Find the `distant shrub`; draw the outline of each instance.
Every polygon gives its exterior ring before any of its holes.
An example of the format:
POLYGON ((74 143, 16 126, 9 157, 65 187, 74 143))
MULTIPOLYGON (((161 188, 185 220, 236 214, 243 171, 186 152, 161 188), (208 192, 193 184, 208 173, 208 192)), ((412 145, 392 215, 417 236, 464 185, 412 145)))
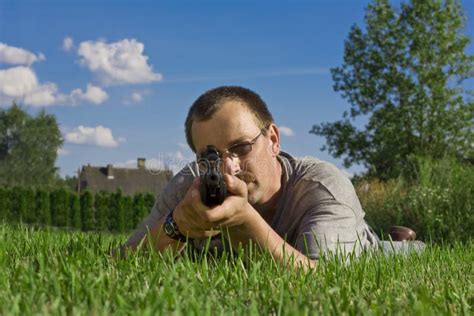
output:
POLYGON ((124 219, 125 221, 124 226, 126 231, 129 231, 133 229, 133 204, 132 197, 128 196, 123 196, 123 201, 122 201, 124 209, 124 219))
POLYGON ((25 207, 22 211, 23 211, 22 218, 23 219, 28 223, 35 223, 36 221, 35 206, 35 193, 33 189, 28 188, 23 190, 22 194, 24 195, 24 199, 25 207))
POLYGON ((145 203, 144 195, 140 193, 134 196, 133 203, 133 228, 136 228, 137 226, 142 220, 146 215, 148 212, 145 203))
POLYGON ((118 192, 113 193, 110 198, 109 203, 109 230, 116 232, 125 232, 125 209, 123 197, 121 189, 116 191, 118 192))
POLYGON ((151 210, 153 207, 155 202, 155 198, 153 194, 147 193, 144 196, 145 204, 146 210, 147 208, 146 214, 148 214, 151 210))
POLYGON ((11 190, 5 187, 0 187, 0 222, 4 220, 5 221, 9 222, 12 218, 11 195, 11 190))
POLYGON ((65 188, 55 189, 51 191, 39 188, 35 190, 21 187, 0 187, 0 221, 15 223, 22 222, 73 228, 86 231, 93 230, 101 231, 124 232, 133 230, 143 218, 147 215, 154 203, 154 195, 139 193, 133 196, 123 195, 121 189, 113 193, 104 192, 94 193, 85 190, 80 196, 76 193, 65 188))
POLYGON ((49 192, 48 192, 44 190, 37 190, 35 197, 36 203, 36 212, 35 210, 36 216, 36 222, 45 225, 51 225, 51 216, 50 201, 49 192))
POLYGON ((95 194, 94 202, 95 212, 95 229, 101 231, 108 231, 109 215, 109 194, 105 192, 100 192, 95 194))
POLYGON ((81 213, 82 223, 82 228, 84 231, 88 231, 94 229, 94 207, 93 196, 91 192, 87 191, 86 191, 81 195, 80 202, 81 213))
POLYGON ((50 195, 51 214, 52 218, 52 225, 60 227, 65 227, 69 226, 69 192, 65 189, 58 189, 53 191, 50 195))
POLYGON ((26 213, 28 208, 26 196, 25 191, 25 189, 19 187, 15 187, 10 191, 11 211, 11 218, 13 221, 20 222, 24 222, 26 219, 26 213))
POLYGON ((71 193, 69 198, 70 202, 70 219, 71 227, 72 227, 78 230, 81 230, 82 226, 81 213, 80 201, 78 195, 75 193, 71 193))
POLYGON ((467 241, 474 237, 474 212, 473 208, 474 184, 474 167, 451 158, 445 158, 441 160, 437 160, 415 157, 413 161, 413 173, 405 174, 404 178, 387 182, 381 182, 373 180, 368 182, 361 181, 356 187, 358 194, 367 216, 367 220, 375 230, 387 232, 390 225, 400 225, 410 227, 416 231, 419 239, 437 242, 448 242, 456 240, 467 241))

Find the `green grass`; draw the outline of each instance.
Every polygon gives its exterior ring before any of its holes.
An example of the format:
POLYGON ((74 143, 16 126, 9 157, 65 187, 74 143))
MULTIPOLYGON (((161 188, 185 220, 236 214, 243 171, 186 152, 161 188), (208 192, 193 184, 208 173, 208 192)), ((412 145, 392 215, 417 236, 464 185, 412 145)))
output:
POLYGON ((356 187, 368 222, 376 231, 388 233, 390 226, 395 225, 407 226, 415 230, 419 239, 424 240, 429 240, 436 243, 467 242, 474 238, 474 165, 463 163, 451 158, 447 157, 440 160, 436 160, 417 158, 411 174, 405 177, 386 182, 374 181, 361 181, 356 187))
POLYGON ((247 257, 237 253, 232 257, 192 257, 187 255, 175 260, 169 254, 159 255, 153 252, 135 254, 125 259, 116 260, 109 256, 109 250, 124 240, 125 236, 46 230, 24 226, 0 225, 0 314, 84 314, 91 315, 114 314, 136 314, 140 315, 173 314, 213 315, 226 314, 300 315, 329 314, 416 314, 427 315, 450 314, 471 314, 474 301, 474 293, 472 264, 474 260, 474 242, 445 246, 433 245, 420 255, 389 257, 381 255, 365 255, 347 266, 334 259, 323 259, 316 270, 308 272, 295 271, 276 264, 266 255, 251 254, 247 257))

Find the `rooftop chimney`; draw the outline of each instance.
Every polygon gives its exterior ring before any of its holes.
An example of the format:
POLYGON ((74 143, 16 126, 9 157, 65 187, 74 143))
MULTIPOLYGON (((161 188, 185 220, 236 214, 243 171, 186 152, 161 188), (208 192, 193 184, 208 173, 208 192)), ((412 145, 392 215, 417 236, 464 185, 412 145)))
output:
POLYGON ((108 164, 107 167, 107 178, 110 179, 114 179, 113 170, 113 166, 112 164, 108 164))
POLYGON ((145 169, 145 163, 146 159, 144 158, 138 158, 137 161, 137 165, 138 169, 145 169))

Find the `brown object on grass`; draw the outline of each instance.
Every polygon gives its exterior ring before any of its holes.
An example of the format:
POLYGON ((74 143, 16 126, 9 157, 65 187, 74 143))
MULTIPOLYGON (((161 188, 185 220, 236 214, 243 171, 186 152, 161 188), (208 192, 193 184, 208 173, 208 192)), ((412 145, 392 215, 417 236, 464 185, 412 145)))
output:
POLYGON ((389 234, 393 241, 404 241, 415 240, 416 238, 416 232, 411 229, 406 227, 400 226, 391 226, 389 230, 389 234))

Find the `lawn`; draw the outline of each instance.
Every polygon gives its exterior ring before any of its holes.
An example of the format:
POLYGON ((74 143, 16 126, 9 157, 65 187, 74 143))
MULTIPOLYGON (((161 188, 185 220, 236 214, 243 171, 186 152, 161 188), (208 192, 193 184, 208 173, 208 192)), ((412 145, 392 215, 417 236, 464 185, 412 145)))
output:
POLYGON ((17 225, 0 224, 0 314, 85 314, 89 315, 120 314, 154 315, 159 314, 215 315, 224 314, 302 315, 327 314, 410 314, 434 315, 445 314, 471 314, 474 301, 473 271, 474 253, 474 242, 446 246, 430 245, 423 254, 391 257, 367 254, 345 266, 335 258, 322 259, 317 269, 307 272, 290 270, 273 262, 269 256, 255 252, 249 254, 235 253, 226 257, 191 256, 187 254, 175 260, 170 254, 160 255, 153 252, 135 254, 125 259, 113 259, 108 252, 124 240, 126 236, 94 233, 70 232, 17 225))

